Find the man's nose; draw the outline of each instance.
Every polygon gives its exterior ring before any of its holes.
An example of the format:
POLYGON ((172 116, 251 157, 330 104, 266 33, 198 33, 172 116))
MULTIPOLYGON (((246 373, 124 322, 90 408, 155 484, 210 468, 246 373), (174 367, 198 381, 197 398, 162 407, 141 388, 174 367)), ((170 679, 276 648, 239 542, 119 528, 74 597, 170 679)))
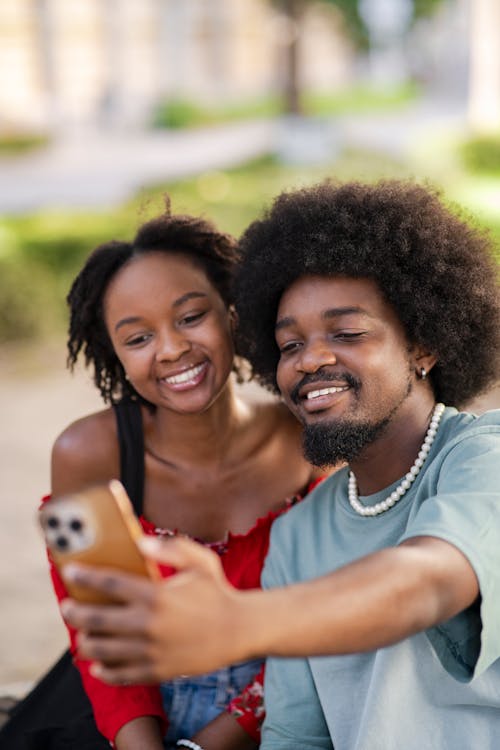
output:
POLYGON ((182 331, 174 330, 169 330, 161 333, 158 340, 158 344, 156 352, 156 361, 176 361, 184 354, 190 351, 191 344, 182 331))
POLYGON ((297 368, 304 372, 312 373, 317 371, 324 366, 329 365, 334 365, 338 362, 332 347, 331 343, 322 338, 307 343, 302 349, 297 368))

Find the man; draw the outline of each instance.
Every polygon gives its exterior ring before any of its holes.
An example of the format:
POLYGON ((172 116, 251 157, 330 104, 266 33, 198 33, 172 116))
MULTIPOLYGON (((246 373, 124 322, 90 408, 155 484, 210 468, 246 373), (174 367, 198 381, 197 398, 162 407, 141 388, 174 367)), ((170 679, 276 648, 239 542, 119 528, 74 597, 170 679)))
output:
POLYGON ((120 594, 126 606, 102 609, 67 603, 67 620, 92 635, 81 634, 81 653, 96 661, 95 673, 110 681, 158 680, 182 672, 198 672, 255 655, 269 655, 265 693, 267 713, 262 746, 267 750, 318 747, 338 750, 496 748, 500 734, 500 480, 500 411, 477 417, 455 410, 498 379, 500 315, 497 275, 487 238, 445 208, 433 193, 410 183, 388 182, 372 186, 355 183, 337 186, 329 183, 279 196, 263 219, 252 224, 242 238, 243 261, 237 290, 242 346, 263 384, 279 389, 287 404, 304 424, 304 450, 309 460, 321 466, 347 463, 274 526, 262 584, 268 591, 236 592, 223 580, 218 562, 208 551, 181 538, 152 553, 180 571, 168 582, 150 585, 122 575, 75 569, 70 574, 81 582, 120 594))

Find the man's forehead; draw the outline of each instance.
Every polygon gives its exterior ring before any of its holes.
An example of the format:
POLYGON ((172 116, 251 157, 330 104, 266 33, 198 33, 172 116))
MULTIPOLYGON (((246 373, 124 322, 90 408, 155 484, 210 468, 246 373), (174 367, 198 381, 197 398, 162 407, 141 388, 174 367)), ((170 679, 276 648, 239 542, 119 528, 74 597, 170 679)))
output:
POLYGON ((376 281, 365 277, 303 275, 295 280, 283 293, 278 306, 276 321, 276 330, 292 325, 304 318, 312 316, 323 319, 331 319, 355 315, 359 317, 384 319, 388 322, 400 324, 396 311, 386 300, 376 281))
POLYGON ((377 300, 383 301, 384 297, 376 282, 372 279, 365 277, 356 277, 337 275, 320 275, 304 274, 293 281, 282 293, 278 307, 280 309, 286 306, 303 304, 304 301, 310 302, 315 301, 320 305, 330 298, 335 305, 339 300, 342 305, 344 300, 368 301, 377 300))

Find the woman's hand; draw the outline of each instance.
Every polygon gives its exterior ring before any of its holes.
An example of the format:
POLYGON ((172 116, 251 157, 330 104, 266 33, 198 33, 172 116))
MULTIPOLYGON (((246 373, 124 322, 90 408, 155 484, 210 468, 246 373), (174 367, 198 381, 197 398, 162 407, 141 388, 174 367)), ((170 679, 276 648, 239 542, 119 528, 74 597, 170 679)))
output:
POLYGON ((226 711, 223 712, 198 732, 191 739, 201 746, 205 750, 254 750, 259 746, 238 723, 234 717, 226 711))
POLYGON ((114 746, 117 750, 164 750, 164 747, 160 724, 157 718, 152 716, 142 716, 134 719, 122 726, 115 737, 114 746))
POLYGON ((141 543, 144 553, 162 563, 173 566, 177 572, 170 578, 157 582, 109 569, 101 569, 73 564, 66 567, 64 577, 96 590, 110 593, 122 603, 115 605, 88 605, 69 599, 62 603, 63 616, 69 624, 79 630, 78 645, 79 657, 95 662, 90 670, 97 677, 111 684, 140 683, 156 683, 180 675, 204 673, 254 655, 247 654, 239 636, 243 629, 248 593, 239 592, 227 582, 218 555, 185 537, 164 541, 148 538, 141 543))

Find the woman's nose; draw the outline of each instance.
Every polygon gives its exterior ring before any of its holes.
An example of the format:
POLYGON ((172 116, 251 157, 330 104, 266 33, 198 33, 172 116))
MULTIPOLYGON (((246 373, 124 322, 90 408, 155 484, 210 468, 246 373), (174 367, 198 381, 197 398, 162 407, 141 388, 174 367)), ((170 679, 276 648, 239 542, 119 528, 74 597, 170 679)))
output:
POLYGON ((298 369, 304 372, 315 372, 327 365, 334 365, 338 362, 336 356, 330 343, 323 339, 318 339, 303 346, 299 360, 298 369))
POLYGON ((157 361, 176 361, 184 354, 190 351, 191 347, 191 343, 189 341, 180 331, 169 331, 164 333, 159 337, 159 341, 156 353, 156 357, 157 361))

